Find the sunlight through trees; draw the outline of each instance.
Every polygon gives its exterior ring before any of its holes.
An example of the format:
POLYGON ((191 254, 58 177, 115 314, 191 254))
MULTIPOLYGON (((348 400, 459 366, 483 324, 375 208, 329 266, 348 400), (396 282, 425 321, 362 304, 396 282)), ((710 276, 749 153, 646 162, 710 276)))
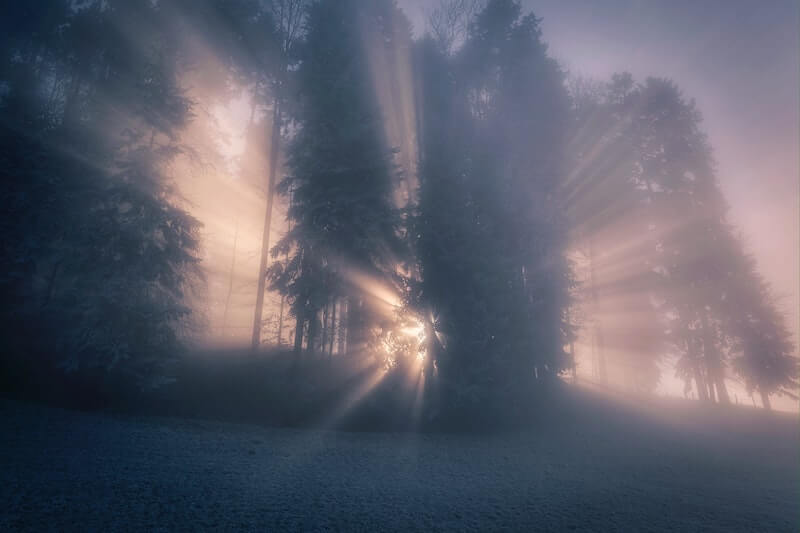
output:
POLYGON ((2 228, 3 364, 21 383, 40 373, 77 375, 106 389, 156 386, 174 379, 173 365, 187 354, 211 346, 250 346, 252 360, 274 356, 294 391, 328 391, 344 402, 327 413, 333 421, 372 401, 420 421, 485 420, 524 413, 566 377, 636 394, 652 394, 677 380, 684 396, 710 403, 730 404, 749 394, 768 410, 776 394, 797 399, 798 367, 793 331, 729 214, 699 106, 670 79, 618 73, 607 80, 583 79, 555 60, 542 34, 542 21, 515 0, 444 0, 430 10, 427 29, 415 35, 402 7, 392 0, 161 0, 153 2, 63 1, 8 6, 0 22, 0 166, 4 176, 2 228))

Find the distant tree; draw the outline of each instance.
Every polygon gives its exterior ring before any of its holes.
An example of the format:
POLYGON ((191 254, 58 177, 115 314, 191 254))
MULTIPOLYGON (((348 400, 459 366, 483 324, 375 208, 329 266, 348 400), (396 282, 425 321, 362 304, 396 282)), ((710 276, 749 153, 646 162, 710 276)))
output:
POLYGON ((471 24, 476 13, 482 9, 484 2, 480 0, 440 0, 427 14, 427 27, 430 38, 445 55, 450 55, 463 43, 467 36, 471 24))
MULTIPOLYGON (((792 333, 786 325, 785 316, 781 313, 769 286, 757 271, 755 259, 743 253, 739 247, 733 263, 734 267, 730 287, 726 290, 727 326, 731 337, 730 348, 733 370, 744 382, 749 392, 758 392, 765 410, 771 409, 770 395, 785 395, 798 400, 798 360, 792 333)), ((741 246, 738 240, 733 243, 741 246)))
POLYGON ((727 207, 717 185, 711 149, 706 137, 700 129, 701 117, 693 102, 686 102, 675 84, 667 80, 650 78, 639 88, 635 112, 638 118, 631 123, 639 152, 639 180, 650 202, 651 221, 659 250, 658 264, 653 266, 662 273, 661 295, 666 308, 673 312, 672 330, 681 340, 679 345, 690 366, 699 363, 701 367, 690 372, 702 380, 696 384, 701 398, 706 395, 698 389, 706 384, 709 399, 729 403, 729 397, 725 381, 726 364, 719 321, 722 296, 726 282, 725 250, 722 245, 727 229, 725 214, 727 207))
POLYGON ((570 221, 571 240, 579 258, 583 279, 576 304, 586 312, 584 325, 591 348, 593 377, 601 382, 619 385, 638 391, 651 391, 659 382, 658 361, 663 354, 664 328, 653 301, 659 278, 653 270, 658 262, 657 242, 648 192, 639 179, 639 152, 631 125, 638 94, 632 76, 624 73, 614 75, 608 84, 577 77, 569 79, 572 109, 568 164, 569 171, 565 186, 564 209, 570 221), (632 227, 640 230, 635 236, 630 234, 632 227))
POLYGON ((727 218, 727 205, 718 186, 711 147, 701 128, 702 118, 693 101, 687 101, 673 82, 652 77, 637 85, 629 74, 620 74, 603 90, 584 83, 573 84, 573 107, 577 120, 573 144, 579 155, 570 181, 567 207, 577 225, 572 228, 577 240, 588 234, 597 239, 608 231, 604 247, 634 226, 642 231, 624 253, 604 259, 597 277, 606 279, 601 288, 614 303, 611 309, 595 305, 594 312, 612 312, 616 317, 628 317, 621 326, 619 318, 603 332, 607 350, 628 354, 620 362, 638 377, 633 382, 654 386, 658 379, 657 363, 662 338, 668 339, 679 355, 675 372, 690 385, 693 380, 700 400, 729 403, 726 379, 731 364, 753 391, 763 382, 768 394, 793 387, 796 371, 782 320, 727 218), (754 350, 760 339, 769 338, 769 351, 754 350), (602 274, 607 267, 612 274, 602 274))
MULTIPOLYGON (((274 54, 276 61, 273 69, 260 69, 256 71, 263 75, 267 74, 266 85, 268 85, 272 108, 270 129, 269 156, 267 160, 266 194, 267 198, 257 283, 256 303, 254 317, 252 337, 252 349, 256 350, 260 344, 264 293, 267 281, 267 267, 270 249, 270 237, 272 214, 279 161, 282 156, 281 146, 284 117, 284 108, 286 104, 289 69, 293 62, 294 49, 300 37, 306 9, 307 0, 272 0, 269 4, 269 12, 275 25, 271 32, 275 37, 276 45, 274 54)), ((255 85, 253 96, 253 104, 258 101, 260 79, 255 85)))

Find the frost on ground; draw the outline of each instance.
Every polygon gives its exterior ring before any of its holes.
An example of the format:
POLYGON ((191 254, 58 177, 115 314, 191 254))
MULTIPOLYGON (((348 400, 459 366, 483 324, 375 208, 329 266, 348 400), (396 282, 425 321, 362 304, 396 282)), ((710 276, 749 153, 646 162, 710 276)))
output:
POLYGON ((200 421, 81 413, 1 401, 2 437, 0 443, 0 530, 151 531, 196 530, 356 530, 669 531, 797 531, 800 524, 800 461, 797 417, 738 409, 704 411, 674 402, 636 406, 596 400, 524 433, 487 435, 354 433, 269 428, 200 421))

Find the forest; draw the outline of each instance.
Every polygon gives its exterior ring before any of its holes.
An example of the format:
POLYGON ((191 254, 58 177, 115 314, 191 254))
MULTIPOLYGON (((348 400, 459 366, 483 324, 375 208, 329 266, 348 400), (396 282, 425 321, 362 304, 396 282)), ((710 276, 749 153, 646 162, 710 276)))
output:
MULTIPOLYGON (((378 530, 796 531, 799 374, 795 312, 731 209, 729 165, 720 165, 704 114, 709 98, 701 105, 673 77, 618 72, 600 78, 571 67, 546 41, 548 19, 528 0, 54 0, 4 3, 0 10, 0 299, 0 502, 0 530, 378 530)), ((751 109, 764 113, 769 95, 754 95, 751 109)))
POLYGON ((209 296, 203 225, 175 178, 184 168, 228 169, 209 119, 208 109, 244 94, 250 108, 245 155, 229 180, 241 184, 266 209, 255 285, 248 288, 253 358, 276 357, 259 372, 291 375, 297 390, 322 379, 340 393, 381 382, 390 410, 416 409, 429 420, 489 418, 531 403, 557 379, 577 381, 578 351, 595 382, 642 394, 654 391, 663 373, 673 373, 685 383, 684 394, 702 402, 730 404, 729 382, 738 383, 767 410, 775 394, 797 398, 798 368, 793 336, 770 288, 728 217, 712 150, 697 105, 669 78, 637 79, 624 71, 602 81, 569 74, 548 52, 537 17, 512 0, 443 2, 428 12, 427 33, 414 38, 409 20, 393 1, 161 0, 138 3, 121 1, 25 3, 4 8, 0 75, 3 271, 1 280, 5 389, 23 389, 47 379, 99 390, 153 390, 177 380, 177 363, 202 346, 209 296))

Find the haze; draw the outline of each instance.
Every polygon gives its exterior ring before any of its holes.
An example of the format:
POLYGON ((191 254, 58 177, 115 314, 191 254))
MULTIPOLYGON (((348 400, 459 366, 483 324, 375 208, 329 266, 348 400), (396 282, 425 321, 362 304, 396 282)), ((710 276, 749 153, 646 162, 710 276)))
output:
POLYGON ((520 0, 57 0, 6 4, 0 10, 0 234, 0 340, 0 502, 0 530, 534 531, 796 531, 798 526, 800 369, 798 362, 800 289, 800 8, 796 2, 520 0))

